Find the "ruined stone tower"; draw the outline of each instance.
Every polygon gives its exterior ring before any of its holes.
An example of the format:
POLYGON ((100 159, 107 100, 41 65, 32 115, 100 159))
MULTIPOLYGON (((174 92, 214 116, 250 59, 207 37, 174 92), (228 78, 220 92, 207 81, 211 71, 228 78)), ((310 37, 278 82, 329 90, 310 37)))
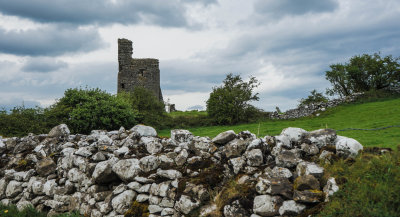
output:
POLYGON ((118 39, 118 61, 119 65, 118 80, 118 93, 125 91, 126 92, 130 92, 134 90, 138 86, 142 86, 147 89, 153 92, 156 97, 161 101, 163 100, 162 94, 160 86, 160 80, 159 59, 144 58, 146 59, 132 59, 132 41, 125 39, 118 39))

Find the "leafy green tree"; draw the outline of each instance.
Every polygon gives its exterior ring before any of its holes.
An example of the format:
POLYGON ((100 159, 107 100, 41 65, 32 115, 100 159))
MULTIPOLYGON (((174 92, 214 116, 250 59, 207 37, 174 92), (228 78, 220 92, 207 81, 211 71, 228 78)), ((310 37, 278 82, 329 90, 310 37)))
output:
POLYGON ((165 119, 166 115, 164 102, 160 101, 151 91, 143 87, 137 86, 133 92, 123 92, 118 94, 119 98, 123 99, 129 102, 131 108, 137 111, 138 113, 135 119, 140 123, 156 127, 160 127, 165 119))
POLYGON ((63 122, 67 124, 74 133, 90 133, 90 131, 95 129, 114 130, 122 126, 130 128, 137 123, 136 116, 137 118, 137 113, 130 105, 128 101, 108 93, 97 88, 93 89, 80 89, 76 88, 66 90, 63 97, 56 103, 47 110, 46 114, 50 119, 55 120, 60 123, 63 122))
POLYGON ((254 88, 256 88, 259 84, 258 80, 254 77, 250 77, 248 82, 243 81, 239 75, 235 75, 231 74, 228 74, 223 82, 223 85, 219 87, 214 87, 207 102, 206 101, 208 115, 218 124, 234 124, 240 122, 248 121, 250 117, 253 113, 248 111, 255 111, 255 107, 249 104, 250 101, 259 101, 258 93, 253 93, 254 88))
POLYGON ((311 91, 309 96, 306 98, 302 98, 300 101, 299 107, 300 106, 302 106, 313 103, 327 102, 328 100, 329 99, 322 94, 324 93, 319 92, 315 89, 311 91))
POLYGON ((356 92, 362 92, 378 90, 392 86, 396 86, 400 85, 400 58, 395 58, 390 55, 383 57, 376 53, 372 55, 365 54, 358 56, 353 56, 348 63, 342 64, 336 64, 330 65, 331 70, 326 71, 326 79, 331 82, 333 88, 327 89, 327 95, 333 95, 337 94, 341 96, 347 96, 356 92))

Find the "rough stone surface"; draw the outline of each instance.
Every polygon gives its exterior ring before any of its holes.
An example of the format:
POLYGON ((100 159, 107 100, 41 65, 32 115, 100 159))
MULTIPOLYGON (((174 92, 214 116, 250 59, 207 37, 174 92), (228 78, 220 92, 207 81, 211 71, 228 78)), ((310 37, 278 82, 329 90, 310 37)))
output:
POLYGON ((52 130, 48 133, 48 137, 62 137, 66 138, 70 135, 70 131, 67 125, 66 124, 63 124, 59 125, 51 129, 52 130))
POLYGON ((120 160, 112 166, 112 171, 116 173, 120 179, 127 182, 132 181, 133 181, 135 176, 136 176, 141 172, 141 168, 139 165, 139 160, 133 158, 133 159, 120 160))
POLYGON ((141 137, 155 137, 157 136, 157 132, 156 131, 153 127, 142 125, 135 125, 130 131, 141 137))
POLYGON ((279 214, 279 209, 283 201, 282 200, 279 196, 261 195, 259 195, 254 198, 253 209, 254 213, 263 216, 274 216, 279 214))
POLYGON ((191 142, 193 139, 193 135, 190 131, 181 129, 177 129, 175 130, 171 130, 171 138, 179 143, 187 142, 191 142))
POLYGON ((279 214, 282 215, 297 215, 301 213, 306 207, 305 205, 297 203, 293 200, 288 200, 290 201, 284 201, 282 205, 279 210, 279 214))
POLYGON ((134 191, 130 190, 127 190, 125 191, 114 198, 112 199, 111 204, 114 209, 117 213, 122 214, 127 210, 135 198, 136 197, 136 193, 134 191))
POLYGON ((48 157, 39 161, 36 166, 36 170, 40 176, 46 176, 50 174, 55 172, 57 167, 57 166, 53 160, 49 157, 48 157))
POLYGON ((178 211, 180 211, 185 214, 189 214, 192 210, 200 206, 200 204, 198 201, 194 201, 189 197, 185 195, 182 195, 178 201, 176 202, 175 207, 178 211))
POLYGON ((211 142, 221 145, 223 145, 236 138, 236 135, 234 131, 232 130, 228 130, 230 131, 223 132, 219 134, 211 140, 213 141, 211 142))
POLYGON ((339 155, 346 157, 350 157, 354 158, 359 152, 359 151, 363 150, 363 146, 356 140, 351 138, 349 138, 342 136, 338 136, 335 142, 336 149, 339 155))

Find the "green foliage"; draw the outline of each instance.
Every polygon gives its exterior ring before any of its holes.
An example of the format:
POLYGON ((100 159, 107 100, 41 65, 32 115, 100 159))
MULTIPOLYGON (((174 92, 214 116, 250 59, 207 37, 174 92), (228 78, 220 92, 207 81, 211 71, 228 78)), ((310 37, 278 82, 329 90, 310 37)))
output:
POLYGON ((233 124, 248 121, 251 114, 251 110, 253 111, 257 110, 248 103, 253 100, 258 101, 258 93, 254 94, 253 91, 259 84, 258 80, 254 77, 250 77, 250 80, 247 82, 243 81, 241 77, 237 75, 228 74, 223 82, 223 85, 219 87, 214 87, 212 92, 207 102, 207 111, 209 116, 218 124, 233 124))
POLYGON ((126 92, 118 94, 118 97, 127 101, 128 101, 132 109, 138 111, 136 118, 138 122, 147 125, 160 128, 164 119, 166 114, 165 110, 165 106, 163 102, 158 100, 158 98, 150 91, 142 87, 136 87, 133 92, 126 92))
POLYGON ((316 103, 327 102, 328 100, 329 99, 322 94, 324 93, 319 92, 315 89, 311 91, 309 96, 306 98, 302 98, 300 101, 300 102, 299 106, 303 106, 309 104, 316 103))
POLYGON ((4 110, 0 110, 0 134, 4 136, 18 136, 20 137, 25 136, 29 133, 39 134, 44 132, 48 132, 51 127, 49 123, 49 118, 45 114, 45 110, 39 107, 33 108, 26 108, 23 106, 13 108, 10 112, 4 110))
POLYGON ((96 88, 97 89, 80 89, 76 88, 66 90, 64 96, 48 110, 48 115, 67 124, 73 133, 90 133, 90 131, 95 129, 114 130, 122 126, 130 128, 138 122, 136 120, 137 114, 127 101, 123 99, 96 88))
MULTIPOLYGON (((283 129, 289 127, 299 127, 304 129, 310 131, 327 127, 332 129, 357 128, 369 129, 393 125, 398 125, 400 121, 400 99, 397 95, 397 98, 392 98, 380 99, 363 103, 355 103, 342 105, 337 107, 328 109, 318 117, 308 117, 291 120, 268 120, 257 123, 222 126, 210 126, 186 128, 197 136, 205 136, 214 137, 221 132, 228 130, 233 130, 237 132, 248 130, 254 133, 258 133, 258 128, 260 125, 259 136, 270 135, 279 135, 283 129)), ((350 137, 355 139, 365 146, 375 146, 395 148, 399 143, 400 133, 400 128, 387 128, 389 129, 374 131, 348 131, 338 132, 339 135, 350 137)), ((161 130, 157 132, 161 136, 170 136, 170 130, 161 130)))
POLYGON ((366 153, 360 155, 353 164, 349 165, 350 163, 342 160, 326 166, 326 173, 330 176, 336 177, 340 185, 340 191, 337 192, 326 205, 322 211, 318 216, 388 216, 398 216, 400 212, 400 153, 396 150, 395 152, 382 155, 377 155, 366 153))
MULTIPOLYGON (((32 207, 27 207, 23 210, 22 211, 18 211, 17 207, 15 205, 7 206, 4 205, 0 203, 0 216, 3 217, 46 217, 47 215, 46 213, 40 212, 36 210, 32 207)), ((78 212, 73 212, 71 213, 66 213, 58 215, 53 216, 55 217, 81 217, 78 212)))
POLYGON ((347 96, 356 92, 363 92, 373 90, 379 90, 391 86, 398 86, 400 83, 400 58, 393 58, 391 55, 383 57, 376 53, 372 55, 365 54, 358 56, 353 56, 348 63, 342 64, 336 64, 330 65, 331 70, 326 71, 326 79, 332 84, 332 88, 327 90, 327 94, 332 95, 337 94, 341 96, 347 96))

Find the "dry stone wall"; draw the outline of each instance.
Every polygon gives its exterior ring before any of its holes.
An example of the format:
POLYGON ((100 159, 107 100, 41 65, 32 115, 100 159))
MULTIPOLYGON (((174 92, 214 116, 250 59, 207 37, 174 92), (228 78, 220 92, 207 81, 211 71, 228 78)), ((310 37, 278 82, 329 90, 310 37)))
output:
POLYGON ((143 206, 150 216, 236 216, 290 216, 299 214, 321 202, 327 201, 331 195, 338 190, 334 177, 324 177, 324 167, 317 164, 321 159, 328 163, 336 156, 345 158, 354 157, 363 147, 356 140, 336 135, 336 131, 325 129, 309 132, 299 128, 285 128, 279 136, 267 136, 259 138, 247 131, 240 132, 226 131, 213 138, 195 136, 187 130, 171 130, 171 138, 160 138, 153 127, 138 125, 129 130, 122 129, 110 132, 95 130, 89 135, 70 135, 67 125, 59 125, 44 135, 31 135, 21 138, 0 138, 0 202, 4 204, 16 204, 19 209, 29 206, 33 206, 40 210, 48 211, 49 215, 76 210, 83 214, 94 217, 107 216, 134 216, 135 206, 143 206), (221 203, 224 193, 232 180, 242 189, 239 196, 228 198, 221 203))
POLYGON ((327 102, 314 103, 306 105, 300 106, 297 108, 288 110, 284 113, 280 113, 277 111, 271 113, 270 116, 271 119, 292 119, 304 117, 313 115, 317 115, 318 116, 320 112, 322 112, 329 108, 335 107, 344 103, 352 102, 356 101, 359 97, 363 95, 363 93, 355 93, 355 94, 342 98, 330 100, 327 102))

